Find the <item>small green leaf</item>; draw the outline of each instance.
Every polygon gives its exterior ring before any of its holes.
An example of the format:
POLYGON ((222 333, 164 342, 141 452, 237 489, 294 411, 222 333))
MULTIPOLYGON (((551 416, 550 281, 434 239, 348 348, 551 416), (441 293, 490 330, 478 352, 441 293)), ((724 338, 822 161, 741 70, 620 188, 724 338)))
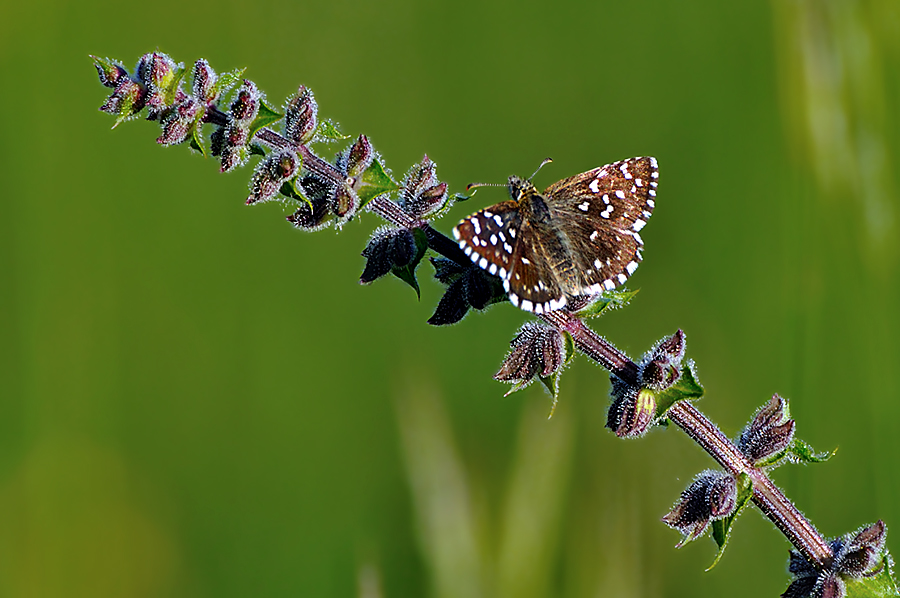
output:
POLYGON ((588 318, 598 317, 612 310, 624 307, 636 296, 640 289, 629 291, 625 289, 609 291, 603 292, 597 300, 577 313, 578 317, 590 317, 588 318))
POLYGON ((752 483, 748 474, 742 473, 737 480, 737 494, 735 508, 731 515, 724 518, 713 521, 711 525, 712 529, 711 534, 719 548, 716 556, 713 562, 705 571, 711 570, 719 561, 723 554, 730 536, 731 527, 743 508, 752 496, 752 483))
POLYGON ((246 69, 239 69, 218 75, 215 86, 216 92, 221 95, 225 93, 232 87, 241 80, 243 74, 246 69))
POLYGON ((656 418, 658 419, 663 418, 668 409, 677 401, 683 400, 700 398, 704 394, 704 390, 697 380, 694 371, 694 365, 692 360, 689 360, 682 365, 681 375, 678 381, 671 387, 656 394, 657 405, 656 418))
MULTIPOLYGON (((563 332, 565 356, 561 365, 554 373, 546 377, 538 376, 539 379, 550 393, 552 400, 551 408, 548 415, 548 419, 552 418, 558 403, 559 389, 559 379, 563 370, 570 364, 575 355, 575 347, 574 340, 568 332, 563 332)), ((510 393, 520 389, 518 384, 510 393)))
POLYGON ((319 123, 314 138, 317 141, 322 141, 327 142, 347 140, 352 136, 342 134, 338 129, 336 124, 329 120, 324 120, 319 123))
POLYGON ((253 136, 260 129, 280 120, 284 116, 269 106, 261 100, 259 109, 256 117, 250 125, 249 133, 249 137, 251 140, 253 136))
POLYGON ((367 203, 376 197, 383 194, 398 190, 400 186, 392 180, 385 170, 380 160, 376 157, 370 166, 363 173, 360 179, 360 183, 356 191, 360 201, 360 209, 364 207, 367 203))
POLYGON ((892 558, 886 553, 880 571, 876 574, 870 577, 856 578, 850 579, 844 578, 846 586, 846 598, 895 598, 900 596, 897 585, 892 573, 892 558))
POLYGON ((415 271, 427 251, 428 245, 427 238, 424 231, 420 227, 413 230, 414 238, 417 250, 416 254, 412 261, 407 265, 403 267, 396 267, 392 268, 392 273, 399 278, 411 286, 416 292, 420 299, 420 289, 416 277, 415 271))
POLYGON ((837 447, 830 452, 816 453, 810 445, 799 439, 795 438, 786 451, 799 462, 806 463, 816 463, 825 462, 835 455, 838 449, 837 447))
POLYGON ((265 156, 266 152, 265 148, 260 144, 255 142, 248 144, 249 154, 254 155, 265 156))
POLYGON ((194 150, 202 154, 204 158, 208 158, 208 153, 198 127, 195 124, 192 128, 190 136, 190 147, 194 150))

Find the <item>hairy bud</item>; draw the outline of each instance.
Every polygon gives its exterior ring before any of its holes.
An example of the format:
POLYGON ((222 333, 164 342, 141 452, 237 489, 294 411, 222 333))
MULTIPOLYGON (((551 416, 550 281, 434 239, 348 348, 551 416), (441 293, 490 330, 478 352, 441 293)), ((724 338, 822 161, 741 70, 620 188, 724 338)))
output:
POLYGON ((367 260, 365 269, 360 278, 360 284, 367 284, 385 275, 395 267, 402 267, 411 263, 416 254, 416 246, 414 236, 411 230, 394 228, 385 226, 378 229, 374 232, 362 254, 367 260))
POLYGON ((795 421, 791 419, 787 400, 775 394, 770 401, 757 412, 753 419, 743 430, 737 442, 738 448, 751 463, 757 464, 777 455, 786 449, 793 439, 795 427, 795 421))
POLYGON ((276 196, 283 184, 295 176, 299 167, 299 161, 296 154, 290 150, 279 150, 271 153, 257 165, 250 183, 251 194, 246 201, 246 205, 251 205, 268 201, 276 196))
POLYGON ((202 115, 202 110, 195 98, 189 96, 164 113, 160 120, 160 125, 163 131, 162 135, 157 139, 157 143, 168 146, 179 144, 185 141, 198 120, 202 115))
POLYGON ((510 343, 512 349, 506 356, 500 369, 493 377, 497 380, 516 384, 529 383, 537 376, 546 377, 556 372, 561 366, 565 358, 565 347, 562 333, 555 327, 537 322, 526 322, 510 343))
POLYGON ((684 356, 685 346, 685 334, 679 329, 675 334, 660 341, 649 351, 643 357, 639 365, 641 386, 655 390, 665 390, 677 382, 681 374, 681 364, 684 356))
POLYGON ((217 75, 205 59, 200 58, 195 62, 192 73, 192 95, 199 101, 209 105, 218 100, 219 92, 217 85, 217 75))
POLYGON ((405 177, 399 203, 402 209, 411 215, 420 218, 424 218, 439 210, 447 200, 447 185, 438 181, 436 174, 436 165, 426 154, 420 163, 412 167, 405 177))
POLYGON ((887 530, 883 521, 880 520, 870 526, 861 529, 849 538, 835 556, 834 568, 836 572, 852 577, 860 577, 870 574, 881 566, 887 530))
POLYGON ((236 123, 243 125, 249 125, 257 116, 261 100, 261 95, 256 86, 252 81, 244 79, 242 86, 237 91, 229 109, 229 113, 236 123))
POLYGON ((681 495, 680 499, 662 519, 669 526, 681 532, 684 536, 677 546, 680 547, 702 535, 707 529, 711 521, 723 518, 732 514, 736 506, 737 486, 735 479, 729 474, 721 471, 707 470, 698 474, 695 480, 681 495))
POLYGON ((619 438, 633 438, 643 436, 649 429, 653 423, 655 417, 657 404, 653 394, 633 385, 629 384, 614 376, 610 377, 611 385, 610 392, 613 400, 608 410, 606 427, 614 432, 619 438))
POLYGON ((249 125, 240 122, 228 115, 227 124, 214 130, 210 136, 211 150, 212 156, 221 156, 221 172, 227 172, 246 163, 249 158, 248 144, 249 140, 249 125))
POLYGON ((137 82, 128 77, 122 77, 119 80, 113 92, 99 109, 102 111, 119 117, 120 122, 136 114, 142 110, 146 104, 147 92, 146 88, 137 82))
POLYGON ((157 119, 163 110, 175 102, 183 99, 175 88, 178 84, 177 79, 178 70, 183 68, 183 64, 176 64, 167 54, 155 52, 141 56, 136 71, 138 80, 146 87, 148 91, 146 104, 149 110, 148 119, 153 120, 157 119))
POLYGON ((347 173, 349 177, 358 178, 371 165, 374 158, 374 153, 371 144, 365 135, 360 135, 358 139, 351 148, 347 160, 347 173))
POLYGON ((285 116, 283 122, 283 132, 285 137, 295 144, 300 145, 310 143, 315 133, 317 125, 317 114, 318 108, 312 92, 301 85, 296 95, 289 98, 285 106, 285 116))
POLYGON ((123 79, 128 78, 128 73, 124 66, 117 62, 106 58, 101 58, 91 55, 101 83, 103 85, 110 88, 116 88, 123 79))
POLYGON ((428 323, 432 325, 446 325, 453 324, 461 320, 471 307, 481 310, 494 303, 507 300, 507 296, 500 279, 475 266, 463 266, 446 258, 430 258, 435 270, 435 278, 448 287, 428 323))

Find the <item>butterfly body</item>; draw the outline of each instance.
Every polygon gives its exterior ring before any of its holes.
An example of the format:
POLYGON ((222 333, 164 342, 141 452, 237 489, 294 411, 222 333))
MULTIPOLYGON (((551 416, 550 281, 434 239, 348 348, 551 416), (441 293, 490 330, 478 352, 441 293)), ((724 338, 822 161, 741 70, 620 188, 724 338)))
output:
POLYGON ((528 311, 542 313, 572 304, 576 298, 595 295, 623 284, 641 261, 642 240, 639 233, 654 209, 658 174, 656 159, 652 158, 634 158, 611 164, 559 181, 540 193, 529 180, 510 176, 508 187, 511 199, 480 211, 462 220, 453 231, 460 246, 476 265, 501 278, 513 304, 528 311))

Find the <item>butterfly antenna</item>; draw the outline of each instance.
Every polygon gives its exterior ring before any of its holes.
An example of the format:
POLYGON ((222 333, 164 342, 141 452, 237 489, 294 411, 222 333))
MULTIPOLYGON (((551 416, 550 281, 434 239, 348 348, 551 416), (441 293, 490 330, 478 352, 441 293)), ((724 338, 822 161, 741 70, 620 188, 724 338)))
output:
POLYGON ((476 189, 480 187, 502 187, 506 186, 505 184, 495 183, 471 183, 466 186, 466 190, 469 191, 476 189))
POLYGON ((537 169, 531 176, 528 180, 531 181, 545 165, 552 162, 552 159, 548 157, 544 159, 537 169))

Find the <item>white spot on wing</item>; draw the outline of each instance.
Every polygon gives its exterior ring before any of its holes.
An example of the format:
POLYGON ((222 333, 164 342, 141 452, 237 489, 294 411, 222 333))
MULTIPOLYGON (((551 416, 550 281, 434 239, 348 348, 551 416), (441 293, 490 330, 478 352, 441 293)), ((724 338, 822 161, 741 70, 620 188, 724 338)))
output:
POLYGON ((534 306, 532 302, 528 300, 522 300, 520 306, 523 310, 529 311, 533 311, 534 306))
POLYGON ((598 180, 594 178, 589 185, 589 187, 593 193, 599 193, 599 189, 598 180))
POLYGON ((636 269, 637 269, 638 265, 638 263, 634 261, 631 261, 626 267, 626 269, 629 275, 633 274, 636 269))
POLYGON ((497 270, 497 268, 496 264, 492 263, 490 264, 489 273, 493 275, 496 274, 497 270))
POLYGON ((487 259, 482 257, 478 263, 479 267, 483 268, 481 269, 486 269, 488 265, 487 259))
POLYGON ((634 223, 632 229, 636 232, 641 230, 646 224, 647 223, 643 220, 637 219, 634 223))
POLYGON ((620 284, 624 284, 626 282, 627 278, 627 277, 625 274, 621 273, 619 274, 618 275, 618 279, 620 283, 620 284))
POLYGON ((616 287, 615 283, 610 279, 608 279, 603 282, 604 289, 608 290, 612 290, 616 287))
POLYGON ((497 225, 498 226, 502 227, 503 223, 503 222, 502 218, 498 215, 494 215, 493 218, 494 221, 497 225))
POLYGON ((624 199, 625 197, 625 193, 621 190, 616 190, 615 192, 616 196, 620 199, 624 199))

